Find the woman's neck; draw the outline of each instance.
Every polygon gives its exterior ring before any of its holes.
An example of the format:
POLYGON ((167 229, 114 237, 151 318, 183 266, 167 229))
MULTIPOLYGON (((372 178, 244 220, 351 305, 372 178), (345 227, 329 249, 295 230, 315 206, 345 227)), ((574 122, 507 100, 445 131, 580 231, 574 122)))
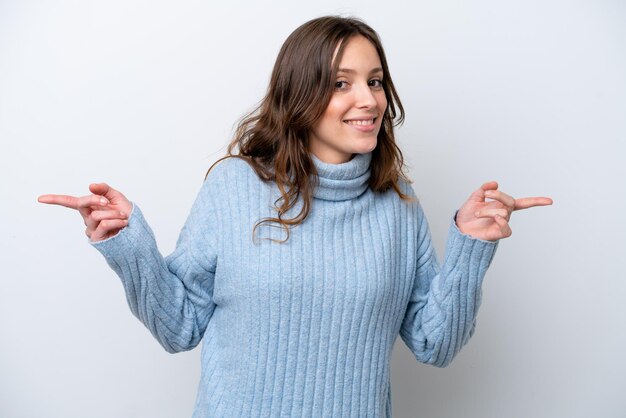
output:
POLYGON ((359 196, 365 192, 367 188, 370 175, 370 165, 372 156, 372 152, 361 154, 353 154, 351 159, 342 163, 334 164, 322 161, 313 153, 310 154, 318 173, 319 183, 318 187, 314 191, 314 197, 319 199, 339 201, 353 199, 359 196))

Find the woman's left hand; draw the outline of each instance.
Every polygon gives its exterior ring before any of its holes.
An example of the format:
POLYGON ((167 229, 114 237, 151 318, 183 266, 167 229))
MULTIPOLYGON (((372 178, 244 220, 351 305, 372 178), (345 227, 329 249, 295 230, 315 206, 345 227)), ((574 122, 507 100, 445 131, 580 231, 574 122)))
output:
POLYGON ((498 190, 498 183, 493 181, 483 184, 480 188, 473 192, 469 198, 459 210, 456 217, 456 224, 461 232, 483 240, 494 241, 511 236, 512 232, 508 222, 513 211, 532 207, 550 205, 554 202, 549 197, 531 197, 516 199, 498 190), (484 200, 487 198, 494 200, 488 201, 484 200))

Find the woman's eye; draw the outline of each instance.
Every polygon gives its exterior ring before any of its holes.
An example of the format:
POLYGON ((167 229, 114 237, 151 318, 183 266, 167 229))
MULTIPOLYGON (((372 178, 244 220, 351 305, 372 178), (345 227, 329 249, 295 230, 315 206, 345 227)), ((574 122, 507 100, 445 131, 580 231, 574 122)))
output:
POLYGON ((347 87, 347 81, 336 81, 335 84, 335 88, 338 89, 345 89, 343 88, 347 87))
POLYGON ((380 88, 383 86, 382 81, 383 80, 378 79, 374 79, 369 81, 369 84, 371 87, 380 88))

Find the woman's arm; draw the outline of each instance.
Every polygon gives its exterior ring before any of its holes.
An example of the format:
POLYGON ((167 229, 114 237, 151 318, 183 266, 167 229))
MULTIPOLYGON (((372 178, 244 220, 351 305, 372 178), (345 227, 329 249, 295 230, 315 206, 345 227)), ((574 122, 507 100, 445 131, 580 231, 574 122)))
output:
POLYGON ((417 204, 418 239, 417 252, 417 264, 413 287, 400 331, 401 336, 418 361, 440 367, 444 367, 448 365, 473 334, 477 313, 481 298, 481 284, 486 271, 495 253, 498 243, 473 238, 460 232, 453 218, 450 227, 443 264, 440 266, 432 242, 428 224, 421 206, 417 204))
POLYGON ((215 203, 219 198, 216 194, 216 168, 204 183, 195 201, 177 242, 175 251, 165 258, 160 254, 152 231, 138 207, 130 202, 120 193, 104 184, 90 186, 93 195, 78 198, 61 195, 44 195, 39 198, 40 202, 65 206, 77 210, 83 217, 91 244, 103 254, 107 262, 121 279, 131 311, 141 320, 165 349, 172 353, 191 349, 199 343, 215 308, 213 297, 213 283, 217 265, 216 238, 219 233, 215 203))
POLYGON ((167 352, 173 353, 192 349, 199 343, 215 308, 213 300, 213 282, 218 259, 213 237, 217 234, 216 223, 210 217, 215 215, 211 209, 209 187, 205 182, 194 204, 178 239, 175 252, 164 258, 158 250, 153 233, 138 206, 134 205, 127 226, 116 235, 103 241, 91 242, 104 256, 109 265, 121 279, 129 306, 134 315, 143 322, 167 352))
MULTIPOLYGON (((553 204, 550 197, 531 197, 515 199, 498 190, 498 182, 492 181, 484 184, 473 192, 455 215, 451 223, 443 263, 440 268, 432 243, 428 224, 420 204, 416 204, 418 228, 417 265, 414 284, 400 332, 403 339, 419 361, 441 367, 447 366, 462 347, 468 342, 474 331, 477 312, 481 299, 481 287, 483 278, 496 250, 499 239, 506 238, 512 235, 509 221, 513 211, 553 204)), ((415 193, 410 187, 406 190, 414 197, 415 193)))

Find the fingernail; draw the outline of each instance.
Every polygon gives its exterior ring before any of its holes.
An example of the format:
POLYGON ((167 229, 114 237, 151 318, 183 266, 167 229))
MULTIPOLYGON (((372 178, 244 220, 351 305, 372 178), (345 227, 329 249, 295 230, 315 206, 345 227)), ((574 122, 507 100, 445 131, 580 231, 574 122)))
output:
POLYGON ((478 212, 475 212, 475 216, 478 217, 479 217, 480 213, 481 212, 476 211, 478 212))
POLYGON ((120 216, 125 217, 126 215, 126 213, 122 211, 120 212, 120 216))
POLYGON ((485 194, 487 196, 492 196, 493 194, 493 192, 491 191, 486 191, 485 194))
POLYGON ((102 205, 106 205, 108 204, 108 200, 106 198, 102 197, 100 200, 100 202, 102 205))

